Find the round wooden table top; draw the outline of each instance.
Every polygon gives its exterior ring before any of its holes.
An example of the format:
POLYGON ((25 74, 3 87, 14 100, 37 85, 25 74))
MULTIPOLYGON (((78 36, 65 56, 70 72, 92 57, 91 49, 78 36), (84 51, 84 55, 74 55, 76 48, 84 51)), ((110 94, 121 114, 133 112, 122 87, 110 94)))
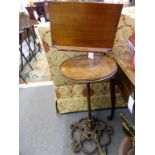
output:
POLYGON ((88 58, 88 55, 84 55, 80 56, 74 57, 63 62, 60 67, 62 74, 69 79, 75 81, 75 82, 88 83, 96 82, 108 79, 114 76, 117 71, 117 65, 114 59, 110 58, 106 56, 94 56, 94 59, 92 59, 88 58))

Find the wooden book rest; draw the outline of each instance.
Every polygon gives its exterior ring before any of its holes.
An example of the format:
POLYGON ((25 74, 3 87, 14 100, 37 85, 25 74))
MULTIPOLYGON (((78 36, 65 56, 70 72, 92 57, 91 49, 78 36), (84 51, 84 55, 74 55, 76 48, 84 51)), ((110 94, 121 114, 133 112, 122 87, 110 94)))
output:
POLYGON ((49 14, 50 21, 51 25, 51 29, 52 41, 53 46, 57 47, 60 49, 83 51, 104 52, 112 48, 114 43, 115 35, 117 28, 121 12, 123 5, 121 4, 109 4, 103 3, 83 2, 48 2, 49 14))

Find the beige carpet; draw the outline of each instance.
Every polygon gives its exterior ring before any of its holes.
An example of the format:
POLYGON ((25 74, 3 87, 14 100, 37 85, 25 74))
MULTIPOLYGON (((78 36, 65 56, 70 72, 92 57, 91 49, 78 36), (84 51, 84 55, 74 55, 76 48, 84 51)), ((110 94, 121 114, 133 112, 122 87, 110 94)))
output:
MULTIPOLYGON (((47 57, 46 59, 46 54, 44 50, 42 42, 38 32, 38 30, 36 27, 35 30, 38 40, 39 41, 41 45, 42 50, 41 54, 39 51, 36 56, 37 60, 37 62, 34 58, 30 63, 33 69, 32 71, 30 67, 28 66, 30 65, 25 66, 24 70, 21 73, 21 74, 28 84, 29 83, 34 82, 38 82, 51 81, 50 70, 48 64, 47 57)), ((21 84, 24 83, 22 79, 19 79, 19 83, 21 84)))
MULTIPOLYGON (((43 51, 42 53, 38 52, 36 58, 37 56, 37 62, 34 58, 31 62, 32 63, 30 63, 33 68, 33 70, 31 70, 31 68, 27 65, 21 73, 21 74, 27 82, 27 83, 34 82, 50 81, 51 80, 50 77, 50 72, 48 64, 46 57, 46 55, 43 51)), ((24 83, 21 78, 19 82, 20 83, 24 83)))

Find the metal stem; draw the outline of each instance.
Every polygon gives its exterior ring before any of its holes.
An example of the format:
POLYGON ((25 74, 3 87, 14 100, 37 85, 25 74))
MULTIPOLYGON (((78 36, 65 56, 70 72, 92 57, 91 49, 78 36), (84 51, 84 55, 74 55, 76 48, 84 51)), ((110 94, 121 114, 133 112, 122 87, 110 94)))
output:
POLYGON ((90 92, 90 83, 87 83, 87 99, 88 113, 88 119, 91 120, 92 120, 91 111, 91 105, 90 92))

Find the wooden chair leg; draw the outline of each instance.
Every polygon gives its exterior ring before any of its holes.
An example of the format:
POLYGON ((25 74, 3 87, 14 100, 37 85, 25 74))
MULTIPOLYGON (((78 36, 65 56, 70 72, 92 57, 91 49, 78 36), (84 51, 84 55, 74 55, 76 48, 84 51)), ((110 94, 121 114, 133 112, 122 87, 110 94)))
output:
POLYGON ((111 79, 110 83, 110 87, 111 101, 111 112, 110 116, 107 117, 108 120, 112 120, 114 118, 115 108, 115 79, 113 79, 115 78, 111 79))
POLYGON ((23 80, 26 85, 27 83, 27 82, 19 72, 19 77, 23 80))
POLYGON ((38 52, 41 52, 41 48, 40 43, 37 42, 38 39, 34 29, 34 26, 32 26, 32 31, 30 28, 29 30, 32 35, 33 42, 34 50, 36 53, 38 52), (36 50, 38 47, 38 51, 36 50), (37 51, 37 52, 36 52, 36 51, 37 51))
MULTIPOLYGON (((22 50, 22 48, 19 48, 20 53, 21 55, 21 59, 24 58, 24 59, 31 69, 32 71, 33 69, 31 65, 25 56, 22 50)), ((23 63, 22 65, 22 71, 23 69, 23 63)))
POLYGON ((26 38, 25 41, 29 49, 30 55, 31 57, 32 55, 31 59, 34 58, 35 58, 36 62, 37 60, 37 59, 35 55, 36 55, 34 50, 36 49, 32 50, 32 49, 30 45, 31 43, 29 36, 29 28, 25 28, 25 32, 24 30, 26 38))

